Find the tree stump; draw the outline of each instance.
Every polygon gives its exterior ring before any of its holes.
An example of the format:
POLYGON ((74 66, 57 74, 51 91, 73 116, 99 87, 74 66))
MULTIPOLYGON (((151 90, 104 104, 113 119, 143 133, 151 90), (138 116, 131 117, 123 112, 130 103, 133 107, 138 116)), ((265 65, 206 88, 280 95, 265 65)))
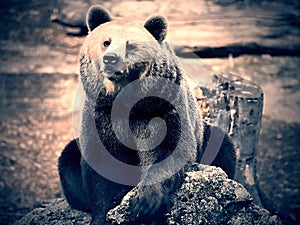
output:
POLYGON ((251 194, 256 205, 262 206, 257 189, 256 174, 256 160, 255 160, 258 138, 261 126, 261 122, 263 105, 263 91, 259 86, 252 82, 232 74, 212 75, 212 83, 211 87, 199 85, 202 92, 202 98, 197 99, 198 100, 202 108, 208 105, 210 110, 204 110, 204 118, 209 124, 221 127, 232 139, 235 146, 237 156, 237 160, 235 180, 242 184, 251 194))

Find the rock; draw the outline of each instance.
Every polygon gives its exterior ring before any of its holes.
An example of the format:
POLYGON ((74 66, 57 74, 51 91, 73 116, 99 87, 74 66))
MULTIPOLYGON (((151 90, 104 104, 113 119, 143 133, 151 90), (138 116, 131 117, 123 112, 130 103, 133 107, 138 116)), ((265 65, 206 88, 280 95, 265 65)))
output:
MULTIPOLYGON (((185 181, 177 194, 173 196, 171 200, 173 205, 171 209, 166 216, 168 225, 201 224, 265 224, 282 224, 280 220, 277 216, 273 216, 266 210, 259 207, 252 203, 252 197, 242 185, 233 180, 228 179, 227 175, 219 168, 211 166, 206 166, 195 164, 186 175, 185 181)), ((134 223, 134 219, 130 212, 130 208, 131 196, 135 196, 135 188, 123 198, 120 205, 109 211, 106 218, 114 224, 134 223)))
POLYGON ((91 220, 91 216, 88 214, 77 210, 71 209, 66 200, 62 198, 57 199, 42 203, 26 215, 19 220, 15 221, 13 225, 26 225, 30 224, 31 225, 74 225, 72 224, 81 225, 88 225, 91 220))
POLYGON ((114 208, 110 210, 109 211, 107 214, 107 220, 112 222, 112 224, 121 224, 129 222, 133 222, 135 219, 135 218, 131 213, 131 203, 130 205, 131 198, 132 198, 137 195, 136 190, 136 188, 134 188, 124 196, 120 204, 114 208))
MULTIPOLYGON (((198 164, 193 164, 186 174, 185 180, 179 191, 175 195, 171 197, 172 207, 166 215, 167 225, 204 224, 225 224, 234 225, 241 224, 282 225, 281 221, 276 215, 272 215, 266 210, 254 204, 251 196, 243 186, 237 182, 228 178, 226 174, 219 168, 211 166, 205 166, 198 164)), ((91 219, 90 215, 70 208, 65 200, 60 198, 40 205, 22 218, 12 225, 25 225, 29 224, 34 225, 60 225, 71 224, 84 225, 89 224, 91 219)), ((107 219, 114 224, 134 224, 134 218, 131 213, 130 208, 131 197, 135 196, 136 189, 134 188, 125 195, 121 203, 113 209, 108 212, 107 219)))
POLYGON ((211 166, 198 166, 199 170, 197 171, 188 172, 184 183, 178 192, 172 200, 173 205, 169 213, 167 213, 167 220, 169 225, 202 224, 226 224, 230 225, 243 224, 275 224, 282 224, 280 220, 277 216, 273 216, 266 210, 259 207, 252 202, 252 198, 246 189, 242 185, 235 181, 228 178, 226 174, 219 168, 211 166))

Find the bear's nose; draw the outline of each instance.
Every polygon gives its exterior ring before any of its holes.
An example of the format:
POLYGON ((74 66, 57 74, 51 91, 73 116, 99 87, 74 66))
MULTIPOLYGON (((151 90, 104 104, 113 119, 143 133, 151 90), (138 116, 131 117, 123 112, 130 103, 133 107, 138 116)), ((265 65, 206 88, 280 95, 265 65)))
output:
POLYGON ((103 57, 103 63, 106 64, 114 65, 118 63, 119 61, 119 56, 115 53, 106 53, 103 57))

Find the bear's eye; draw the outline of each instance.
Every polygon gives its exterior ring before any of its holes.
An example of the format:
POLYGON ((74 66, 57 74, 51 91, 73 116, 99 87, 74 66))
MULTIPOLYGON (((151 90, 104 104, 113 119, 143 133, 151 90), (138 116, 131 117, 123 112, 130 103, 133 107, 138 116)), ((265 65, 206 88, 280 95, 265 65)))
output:
POLYGON ((112 43, 108 40, 107 40, 103 42, 103 46, 106 47, 107 47, 112 43))
POLYGON ((135 49, 137 47, 135 45, 127 42, 126 47, 126 49, 130 51, 135 49))

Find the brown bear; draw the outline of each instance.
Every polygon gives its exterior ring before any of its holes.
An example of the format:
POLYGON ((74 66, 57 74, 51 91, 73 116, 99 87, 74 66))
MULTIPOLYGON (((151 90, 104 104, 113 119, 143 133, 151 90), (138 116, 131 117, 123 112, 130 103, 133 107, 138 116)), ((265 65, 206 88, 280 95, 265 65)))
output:
POLYGON ((228 136, 219 129, 211 127, 203 122, 195 99, 187 84, 186 75, 173 51, 165 39, 167 31, 167 23, 165 18, 161 16, 150 17, 144 24, 118 19, 112 20, 107 10, 99 6, 93 6, 87 13, 87 24, 89 32, 81 50, 80 59, 80 77, 85 93, 85 100, 82 114, 80 135, 66 146, 59 159, 59 174, 66 199, 73 208, 92 213, 93 218, 91 224, 106 224, 106 213, 120 203, 124 195, 133 187, 137 187, 137 195, 131 203, 132 213, 136 218, 135 224, 164 224, 164 214, 169 206, 169 198, 180 186, 184 178, 184 172, 189 165, 195 162, 208 163, 221 167, 232 179, 235 168, 235 154, 233 145, 228 136))

